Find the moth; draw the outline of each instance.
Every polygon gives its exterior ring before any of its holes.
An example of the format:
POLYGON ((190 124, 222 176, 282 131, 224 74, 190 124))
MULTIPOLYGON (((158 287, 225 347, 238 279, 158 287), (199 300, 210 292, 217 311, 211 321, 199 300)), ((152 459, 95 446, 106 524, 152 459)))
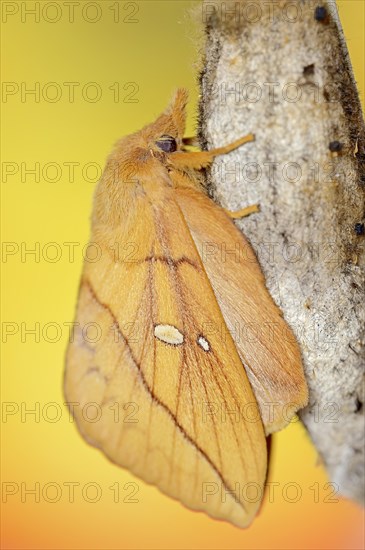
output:
POLYGON ((79 291, 74 336, 67 350, 64 390, 82 436, 114 462, 190 508, 243 527, 250 524, 259 508, 267 472, 267 435, 284 427, 296 411, 307 403, 307 389, 297 342, 266 288, 264 277, 252 248, 231 219, 258 209, 252 206, 234 214, 220 207, 206 193, 202 171, 218 155, 223 155, 254 139, 250 134, 227 146, 209 151, 189 150, 192 139, 184 138, 188 93, 179 88, 168 108, 151 124, 118 142, 108 159, 95 193, 92 220, 91 241, 101 252, 97 261, 85 261, 79 291), (253 338, 241 328, 261 327, 253 338), (90 337, 84 327, 96 327, 98 337, 90 337), (92 405, 98 412, 96 419, 87 413, 92 405))

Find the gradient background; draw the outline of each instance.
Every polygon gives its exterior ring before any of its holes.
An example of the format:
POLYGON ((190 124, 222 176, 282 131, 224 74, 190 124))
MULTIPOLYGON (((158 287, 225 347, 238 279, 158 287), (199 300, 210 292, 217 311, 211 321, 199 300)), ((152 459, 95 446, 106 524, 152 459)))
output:
MULTIPOLYGON (((23 83, 29 88, 55 81, 63 92, 57 102, 14 93, 3 106, 3 162, 13 162, 15 174, 3 179, 3 241, 15 243, 19 248, 40 246, 40 258, 28 255, 24 259, 18 251, 3 264, 3 282, 7 289, 2 298, 2 321, 15 323, 14 333, 3 347, 2 397, 6 411, 14 413, 2 418, 2 475, 3 485, 2 524, 2 547, 18 549, 154 549, 227 548, 270 549, 355 549, 364 547, 362 510, 352 502, 332 496, 323 467, 301 424, 296 422, 275 437, 271 480, 280 484, 272 499, 266 498, 260 515, 248 530, 242 530, 191 511, 108 462, 101 453, 86 444, 77 433, 63 404, 62 379, 68 330, 63 323, 72 321, 82 263, 81 247, 87 242, 92 195, 98 173, 89 162, 101 166, 116 139, 137 129, 154 118, 164 108, 176 86, 186 86, 191 92, 187 135, 193 133, 197 100, 196 65, 199 55, 198 41, 186 11, 194 1, 138 1, 139 12, 133 15, 135 2, 119 2, 119 22, 113 22, 115 2, 97 2, 103 16, 93 24, 82 18, 83 1, 75 10, 74 22, 70 22, 65 2, 57 2, 62 17, 55 24, 47 21, 56 17, 55 2, 40 2, 49 9, 36 23, 31 15, 22 21, 21 3, 12 1, 9 10, 20 10, 3 23, 3 81, 23 83), (84 99, 80 90, 88 82, 97 82, 103 92, 100 101, 91 102, 84 99), (124 101, 133 87, 122 89, 130 81, 139 87, 135 104, 124 101), (80 82, 71 103, 64 82, 80 82), (77 242, 74 261, 69 260, 67 242, 77 242), (33 327, 39 322, 40 337, 25 334, 23 329, 33 327), (46 243, 58 243, 61 256, 58 261, 49 261, 56 248, 46 243), (39 162, 40 178, 23 172, 39 162), (285 485, 291 481, 302 491, 297 502, 287 501, 295 498, 295 490, 285 485), (120 99, 116 101, 109 87, 119 81, 120 99), (127 502, 134 485, 125 487, 126 483, 137 484, 136 502, 127 502), (70 178, 66 163, 76 162, 74 179, 70 178), (39 483, 39 499, 26 491, 39 483), (72 500, 68 488, 70 483, 76 483, 72 500), (38 408, 39 414, 26 414, 26 410, 38 408), (118 499, 110 486, 119 487, 118 499), (59 172, 46 163, 57 163, 59 172)), ((364 45, 363 40, 364 2, 347 0, 338 3, 354 69, 363 98, 364 45)), ((97 11, 91 6, 85 18, 93 19, 97 11)), ((22 3, 32 8, 33 2, 22 3)))

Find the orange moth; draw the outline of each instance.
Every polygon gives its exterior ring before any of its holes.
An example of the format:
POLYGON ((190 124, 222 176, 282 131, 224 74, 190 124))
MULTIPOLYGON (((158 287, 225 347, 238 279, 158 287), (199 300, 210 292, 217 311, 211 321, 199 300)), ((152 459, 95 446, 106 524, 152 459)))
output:
POLYGON ((227 146, 209 151, 188 151, 185 146, 193 141, 184 137, 187 97, 187 90, 179 89, 167 110, 153 123, 118 142, 108 159, 94 198, 91 241, 102 251, 97 262, 85 262, 79 292, 74 337, 68 346, 64 387, 79 430, 87 441, 102 450, 109 459, 191 508, 244 527, 249 525, 259 508, 267 472, 266 435, 284 427, 296 411, 307 403, 307 389, 297 342, 265 287, 264 278, 253 250, 231 219, 255 211, 255 206, 233 214, 218 206, 206 195, 202 172, 215 158, 255 139, 250 134, 227 146), (236 329, 250 326, 271 329, 258 331, 255 338, 243 336, 244 332, 236 329), (98 338, 88 338, 83 327, 98 326, 98 338), (91 421, 85 410, 92 404, 100 413, 91 421), (227 253, 240 247, 240 255, 227 253))

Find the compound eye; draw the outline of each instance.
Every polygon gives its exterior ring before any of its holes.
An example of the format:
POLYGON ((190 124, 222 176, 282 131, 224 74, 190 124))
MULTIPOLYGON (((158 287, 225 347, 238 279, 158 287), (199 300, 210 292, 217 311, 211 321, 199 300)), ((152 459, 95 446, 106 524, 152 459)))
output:
POLYGON ((156 145, 163 151, 167 153, 175 152, 177 149, 177 144, 175 139, 171 136, 167 135, 163 135, 157 142, 156 140, 156 145))

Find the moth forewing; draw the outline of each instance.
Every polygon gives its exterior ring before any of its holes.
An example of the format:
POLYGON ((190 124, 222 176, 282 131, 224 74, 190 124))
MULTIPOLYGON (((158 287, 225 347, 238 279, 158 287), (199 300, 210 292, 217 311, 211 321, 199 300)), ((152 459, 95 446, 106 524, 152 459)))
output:
MULTIPOLYGON (((254 484, 262 495, 266 472, 266 443, 260 417, 245 419, 245 405, 253 406, 255 399, 232 339, 213 335, 209 338, 209 351, 200 344, 205 328, 218 320, 224 322, 199 256, 171 190, 166 188, 166 202, 155 207, 152 193, 148 207, 141 200, 135 210, 136 221, 143 216, 150 231, 144 235, 144 242, 134 255, 133 262, 113 261, 103 239, 98 242, 103 252, 101 260, 96 264, 88 264, 84 271, 76 320, 81 327, 96 321, 103 329, 103 337, 91 349, 82 339, 76 338, 69 348, 66 381, 66 395, 68 400, 82 404, 74 409, 78 425, 83 435, 119 465, 128 467, 133 473, 194 509, 203 510, 214 517, 228 520, 242 526, 248 525, 257 511, 261 497, 250 503, 245 494, 247 484, 254 484), (115 402, 122 411, 125 404, 133 402, 138 406, 137 422, 132 425, 114 421, 115 402), (91 401, 98 404, 102 413, 99 422, 87 423, 81 410, 91 401), (130 322, 139 329, 130 339, 127 333, 130 322)), ((136 224, 125 236, 129 243, 141 237, 140 229, 136 224)), ((119 230, 114 230, 117 239, 119 230)))

